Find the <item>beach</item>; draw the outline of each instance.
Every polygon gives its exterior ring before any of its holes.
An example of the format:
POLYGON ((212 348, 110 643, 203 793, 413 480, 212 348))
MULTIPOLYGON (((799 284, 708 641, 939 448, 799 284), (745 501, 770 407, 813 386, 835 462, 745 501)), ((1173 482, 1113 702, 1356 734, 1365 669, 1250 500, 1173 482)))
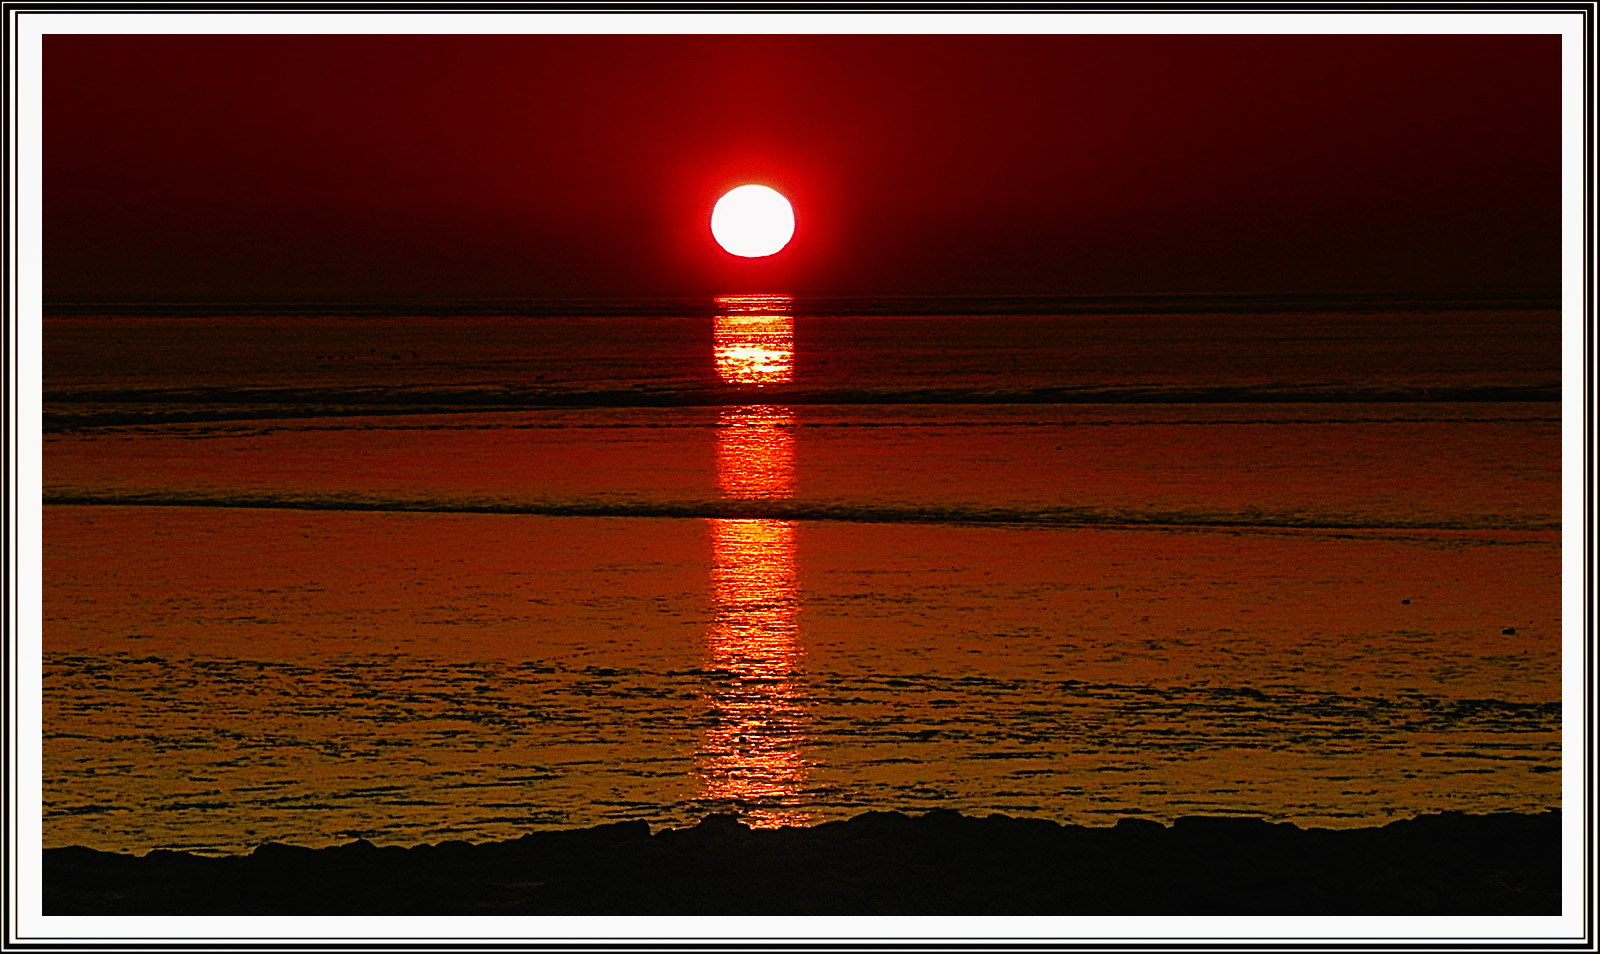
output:
POLYGON ((512 841, 480 844, 457 841, 403 848, 358 841, 319 850, 269 843, 245 857, 209 859, 184 853, 153 852, 139 858, 73 848, 45 852, 45 913, 192 915, 1010 915, 1429 915, 1440 916, 1553 915, 1561 913, 1559 815, 1430 815, 1378 828, 1333 831, 1236 818, 1185 817, 1169 827, 1136 819, 1094 829, 995 815, 980 819, 938 810, 918 816, 879 811, 810 828, 751 829, 732 816, 709 816, 691 828, 653 831, 643 822, 529 834, 512 841))

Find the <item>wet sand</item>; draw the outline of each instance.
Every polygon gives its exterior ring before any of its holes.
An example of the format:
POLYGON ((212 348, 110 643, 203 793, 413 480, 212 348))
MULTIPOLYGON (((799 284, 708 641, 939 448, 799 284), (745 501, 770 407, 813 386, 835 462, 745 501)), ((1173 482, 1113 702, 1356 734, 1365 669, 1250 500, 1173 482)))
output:
POLYGON ((511 841, 380 847, 363 840, 321 850, 267 843, 247 855, 213 858, 160 850, 138 857, 71 846, 43 853, 45 915, 736 915, 1552 915, 1560 913, 1560 813, 1473 815, 1447 811, 1372 828, 1326 830, 1240 817, 1190 816, 1168 825, 1126 817, 1112 827, 1092 828, 998 815, 978 818, 941 810, 916 816, 879 811, 809 828, 750 829, 731 815, 711 815, 692 828, 652 830, 644 821, 535 833, 511 841))

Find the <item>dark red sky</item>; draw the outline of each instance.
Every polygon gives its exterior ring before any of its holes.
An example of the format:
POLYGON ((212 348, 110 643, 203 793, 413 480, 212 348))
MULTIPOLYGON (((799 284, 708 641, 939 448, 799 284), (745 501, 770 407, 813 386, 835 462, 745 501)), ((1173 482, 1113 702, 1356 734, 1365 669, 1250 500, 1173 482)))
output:
POLYGON ((1287 290, 1452 290, 1533 286, 1552 291, 1559 277, 1559 39, 1553 36, 704 36, 50 36, 44 38, 45 280, 47 297, 674 295, 763 290, 808 293, 1072 293, 1287 290), (736 260, 713 245, 706 221, 720 191, 745 181, 768 183, 791 196, 799 223, 792 246, 770 260, 736 260))

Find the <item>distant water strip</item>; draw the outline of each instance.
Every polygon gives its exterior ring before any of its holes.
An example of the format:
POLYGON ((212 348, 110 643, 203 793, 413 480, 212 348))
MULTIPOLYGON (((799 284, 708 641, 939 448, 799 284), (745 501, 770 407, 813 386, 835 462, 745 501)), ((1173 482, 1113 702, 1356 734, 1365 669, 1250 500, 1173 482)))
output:
POLYGON ((852 502, 769 499, 749 500, 637 501, 628 500, 574 501, 449 499, 336 494, 286 494, 264 495, 167 492, 99 492, 57 491, 44 494, 43 504, 55 506, 180 507, 362 512, 520 515, 559 517, 614 517, 670 519, 746 519, 894 524, 940 524, 988 526, 1245 530, 1480 532, 1541 533, 1561 530, 1560 520, 1492 515, 1449 518, 1376 516, 1258 511, 1148 510, 1057 507, 997 507, 963 504, 909 506, 852 502))
MULTIPOLYGON (((790 308, 798 315, 960 315, 1274 314, 1304 312, 1354 313, 1449 310, 1559 309, 1560 291, 1542 287, 1467 293, 1413 292, 1188 293, 1046 296, 988 295, 796 296, 790 308)), ((719 307, 710 296, 683 297, 510 299, 506 298, 378 298, 298 300, 145 300, 89 299, 48 301, 44 308, 47 317, 351 317, 603 317, 610 318, 691 317, 712 314, 719 307)))

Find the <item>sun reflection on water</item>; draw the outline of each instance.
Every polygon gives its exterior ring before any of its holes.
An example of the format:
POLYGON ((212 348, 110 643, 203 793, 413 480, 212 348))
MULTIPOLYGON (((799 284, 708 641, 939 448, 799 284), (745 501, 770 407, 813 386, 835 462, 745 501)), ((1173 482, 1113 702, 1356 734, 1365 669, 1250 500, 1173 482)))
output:
POLYGON ((791 382, 794 371, 792 297, 785 295, 747 295, 743 296, 723 296, 715 299, 718 310, 714 320, 714 356, 717 372, 726 383, 759 386, 791 382))
MULTIPOLYGON (((797 685, 803 656, 799 635, 794 523, 776 519, 711 519, 713 557, 711 580, 715 617, 707 633, 709 668, 722 674, 722 686, 711 701, 711 718, 698 754, 703 799, 720 810, 735 810, 754 827, 812 824, 819 819, 798 808, 810 766, 804 754, 807 714, 797 685)), ((784 499, 794 494, 793 411, 785 406, 726 407, 719 415, 717 433, 717 487, 724 498, 740 500, 784 499)), ((719 297, 715 349, 716 369, 727 383, 760 385, 790 381, 793 370, 793 339, 788 296, 719 297)))
POLYGON ((794 416, 791 408, 770 406, 726 407, 719 413, 717 433, 717 470, 719 491, 726 498, 747 500, 788 498, 794 493, 793 438, 794 416))
POLYGON ((725 673, 723 687, 713 701, 712 725, 703 738, 700 767, 704 799, 731 805, 754 827, 812 824, 813 817, 796 807, 809 769, 804 755, 806 714, 795 683, 802 657, 798 628, 793 523, 773 520, 712 520, 713 593, 717 614, 707 634, 711 667, 725 673))

